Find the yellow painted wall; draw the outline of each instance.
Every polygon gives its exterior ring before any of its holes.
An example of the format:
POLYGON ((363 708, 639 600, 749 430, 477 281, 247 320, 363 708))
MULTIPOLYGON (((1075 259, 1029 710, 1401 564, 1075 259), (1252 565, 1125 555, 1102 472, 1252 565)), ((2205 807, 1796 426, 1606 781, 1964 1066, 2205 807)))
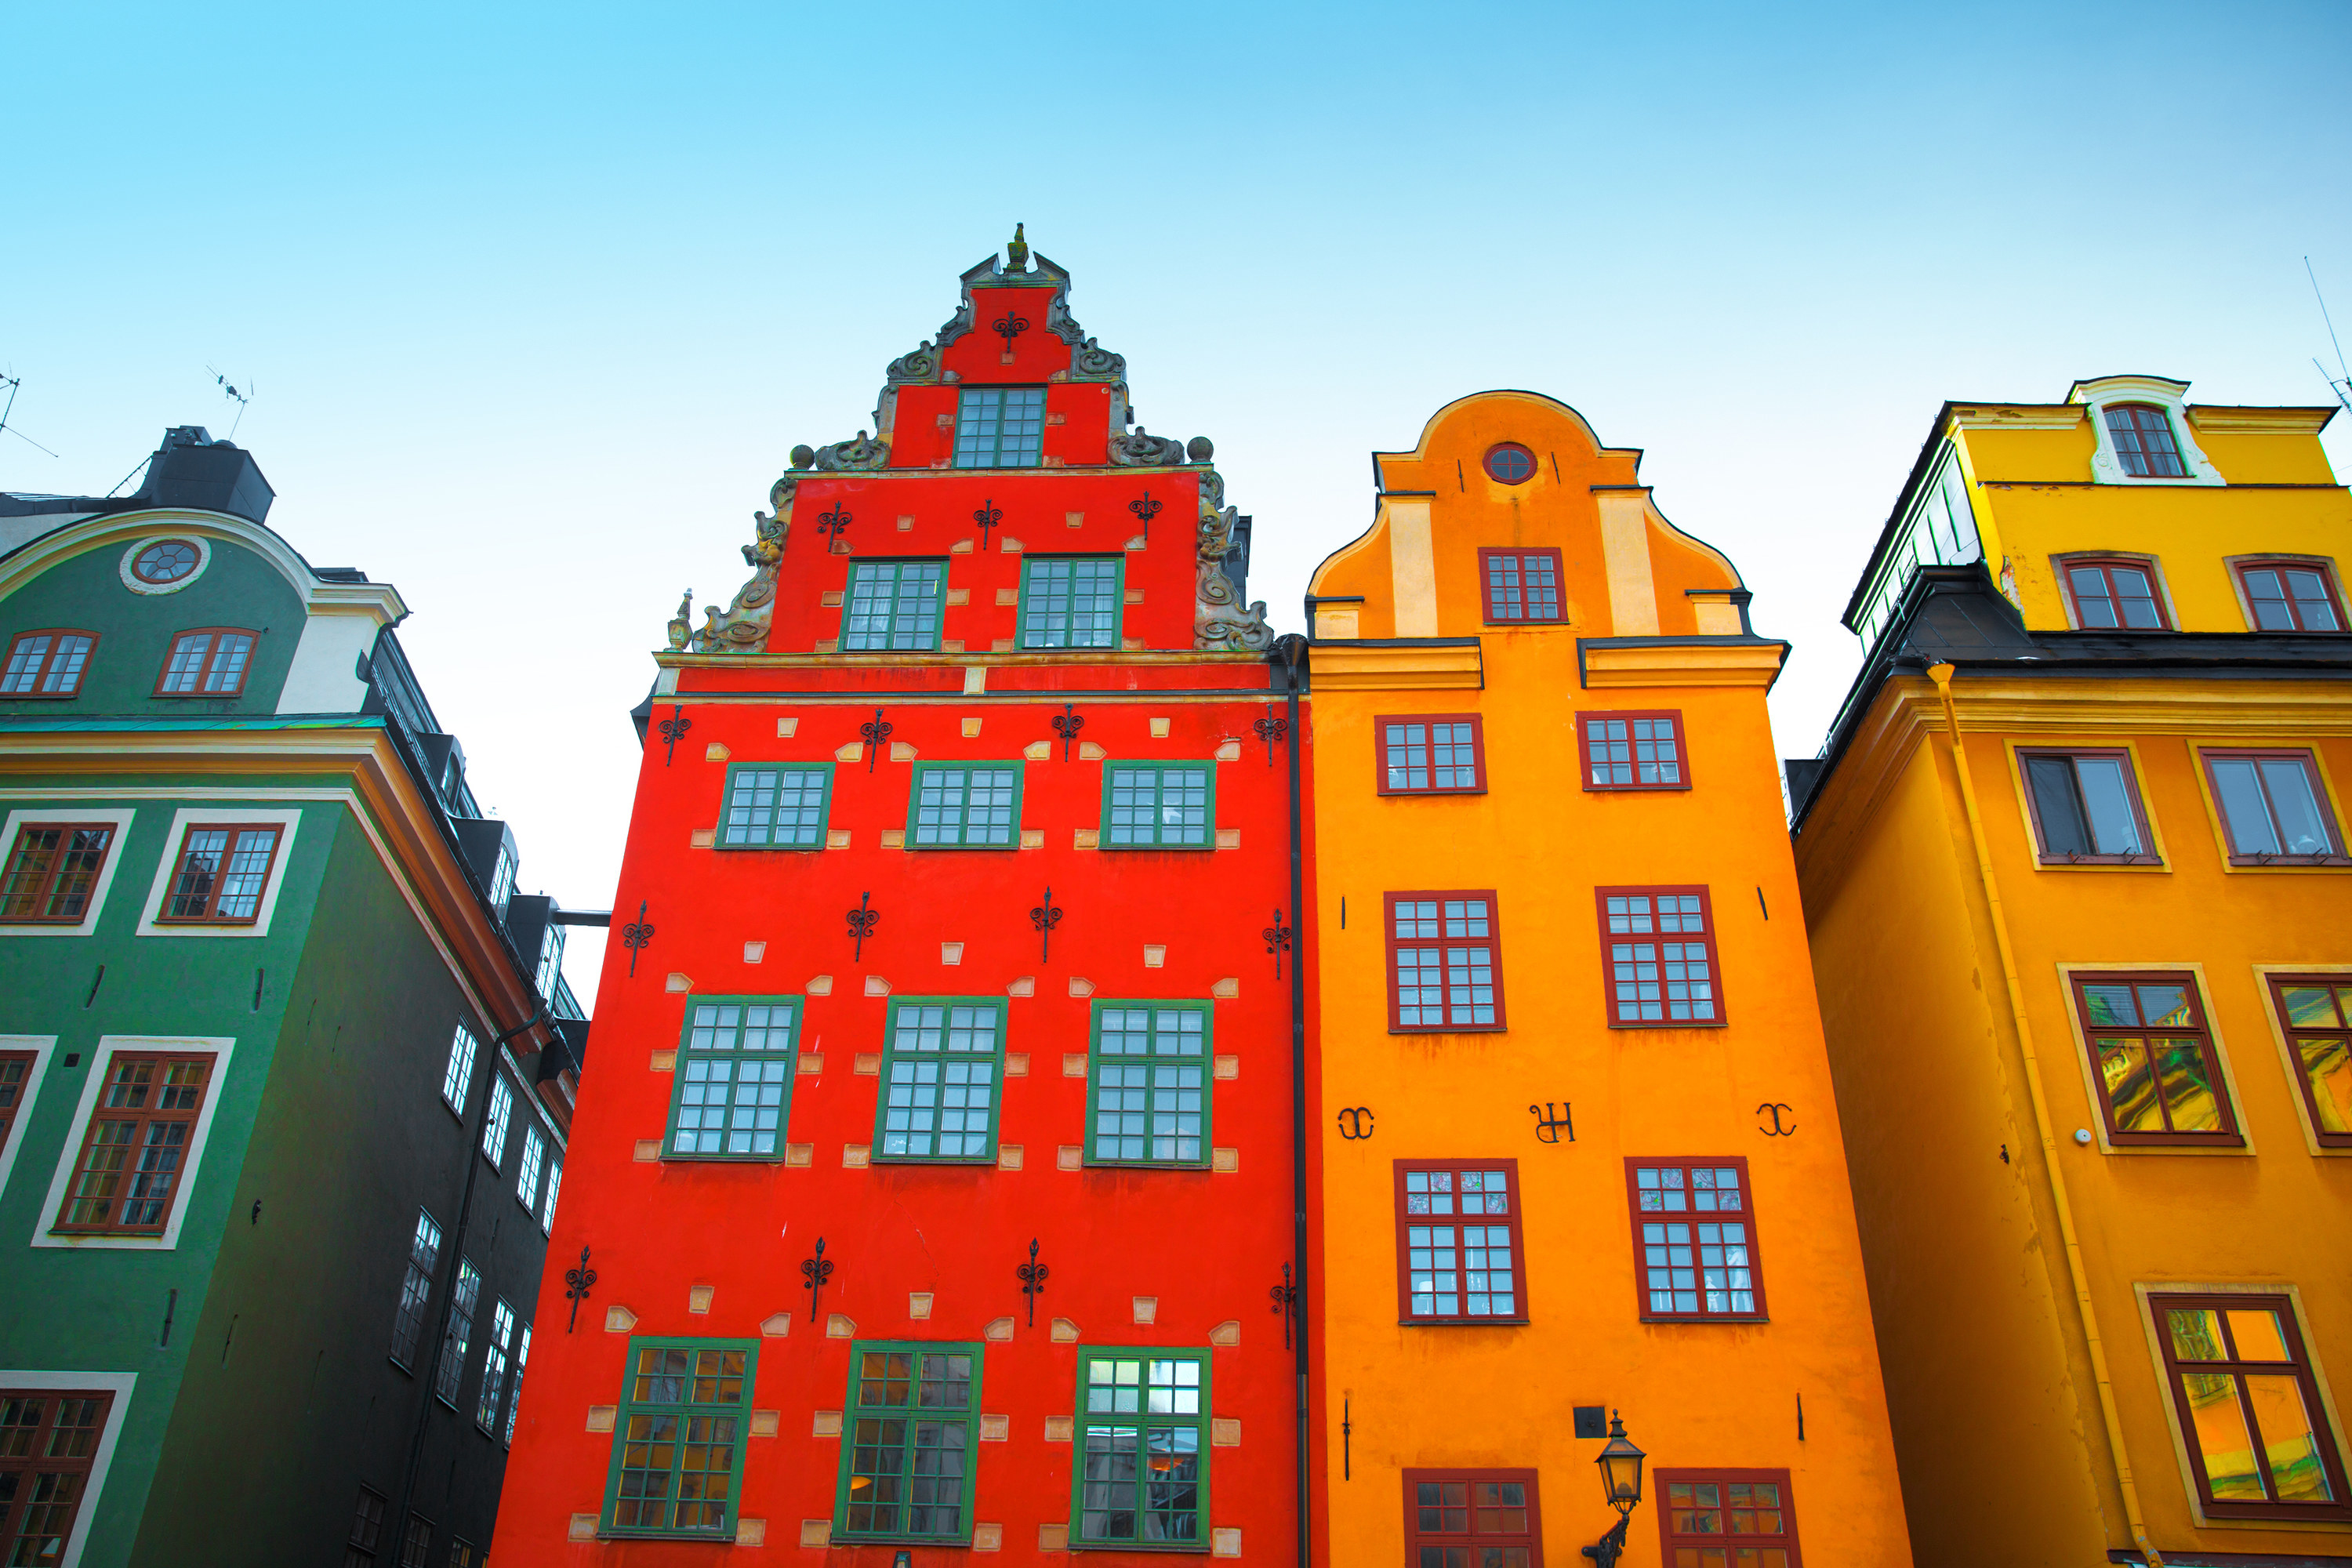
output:
MULTIPOLYGON (((2352 1556, 2352 1528, 2200 1522, 2139 1288, 2210 1285, 2295 1289, 2322 1378, 2352 1378, 2352 1153, 2314 1145, 2256 966, 2352 967, 2352 869, 2232 869, 2194 756, 2197 744, 2312 746, 2337 785, 2352 776, 2352 682, 2332 679, 2034 679, 2029 667, 1957 676, 1952 689, 2025 1022, 2019 1031, 1939 705, 1929 679, 1905 673, 1881 689, 1810 809, 1796 848, 1912 1526, 1921 1564, 2089 1562, 2134 1544, 2131 1511, 2158 1551, 2352 1556), (2190 968, 2199 973, 2248 1147, 2231 1152, 2109 1151, 2061 965, 2190 968), (2159 869, 2038 866, 2013 748, 2073 743, 2129 747, 2164 864, 2159 869), (2057 1217, 2061 1193, 2072 1205, 2089 1310, 2079 1308, 2057 1217), (2095 1333, 2112 1384, 2115 1437, 2091 1370, 2095 1333), (2032 1109, 2038 1086, 2053 1134, 2046 1150, 2032 1109)), ((2063 551, 2073 539, 2161 554, 2186 624, 2241 632, 2243 617, 2214 608, 2223 554, 2270 550, 2337 555, 2352 539, 2343 490, 2088 487, 1989 492, 2009 537, 2063 551)), ((2029 622, 2063 626, 2035 603, 2027 594, 2029 622)))
MULTIPOLYGON (((1449 647, 1376 650, 1329 639, 1313 649, 1323 1156, 1318 1300, 1325 1561, 1348 1566, 1402 1562, 1403 1468, 1536 1468, 1548 1562, 1568 1564, 1612 1522, 1591 1463, 1601 1444, 1570 1436, 1570 1405, 1615 1406, 1654 1467, 1786 1468, 1807 1563, 1901 1565, 1909 1558, 1838 1126, 1815 1006, 1764 700, 1781 647, 1738 633, 1737 574, 1717 552, 1673 529, 1636 488, 1633 453, 1603 449, 1572 409, 1528 394, 1484 394, 1440 410, 1414 451, 1379 458, 1388 497, 1373 532, 1324 563, 1311 592, 1360 596, 1359 635, 1479 639, 1475 664, 1449 647), (1512 1157, 1521 1177, 1529 1323, 1517 1328, 1399 1324, 1393 1161, 1512 1157), (1748 1159, 1769 1323, 1739 1325, 1641 1322, 1624 1159, 1738 1154, 1748 1159), (1628 1029, 1607 1026, 1595 887, 1706 884, 1716 917, 1727 1027, 1628 1029), (1403 1035, 1389 1031, 1383 892, 1489 887, 1496 891, 1507 1031, 1403 1035), (1375 717, 1469 711, 1484 717, 1488 791, 1466 797, 1383 797, 1376 793, 1375 717), (1692 789, 1631 795, 1582 791, 1574 719, 1581 710, 1663 709, 1683 712, 1692 789), (1513 543, 1561 550, 1570 624, 1538 629, 1483 626, 1475 552, 1513 543), (1482 455, 1506 438, 1538 454, 1538 477, 1517 487, 1485 479, 1482 455), (1529 1102, 1572 1104, 1576 1142, 1539 1142, 1529 1102), (1339 1139, 1328 1119, 1354 1105, 1375 1113, 1370 1139, 1339 1139), (1426 542, 1391 536, 1405 502, 1426 506, 1426 542), (1763 1136, 1759 1104, 1791 1105, 1795 1136, 1763 1136), (1689 642, 1630 650, 1604 646, 1628 629, 1689 642), (1400 601, 1429 624, 1398 633, 1400 601)), ((1661 1561, 1654 1487, 1630 1531, 1629 1568, 1661 1561)))

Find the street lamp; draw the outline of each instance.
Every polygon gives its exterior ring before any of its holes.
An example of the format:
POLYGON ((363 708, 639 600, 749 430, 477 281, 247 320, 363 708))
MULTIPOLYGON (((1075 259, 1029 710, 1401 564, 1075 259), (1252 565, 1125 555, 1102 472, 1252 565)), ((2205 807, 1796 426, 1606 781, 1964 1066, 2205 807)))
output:
POLYGON ((1643 1452, 1627 1440, 1621 1415, 1612 1410, 1610 1437, 1596 1460, 1608 1503, 1621 1514, 1618 1521, 1598 1542, 1581 1548, 1583 1555, 1593 1560, 1597 1568, 1612 1568, 1624 1547, 1632 1511, 1641 1500, 1643 1452))

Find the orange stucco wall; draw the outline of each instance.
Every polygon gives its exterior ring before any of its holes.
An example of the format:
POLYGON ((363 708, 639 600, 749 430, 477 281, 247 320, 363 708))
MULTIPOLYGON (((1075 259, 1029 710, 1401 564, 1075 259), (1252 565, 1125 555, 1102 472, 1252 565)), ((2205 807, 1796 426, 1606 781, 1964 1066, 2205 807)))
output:
MULTIPOLYGON (((1603 449, 1572 409, 1525 393, 1469 397, 1439 412, 1412 453, 1383 455, 1381 521, 1318 572, 1312 593, 1364 603, 1325 607, 1314 652, 1321 1157, 1318 1419, 1325 1562, 1348 1564, 1404 1562, 1403 1468, 1511 1468, 1537 1471, 1545 1561, 1565 1564, 1612 1522, 1591 1463, 1601 1443, 1570 1436, 1571 1405, 1613 1406, 1654 1468, 1786 1469, 1807 1562, 1879 1565, 1910 1561, 1887 1420, 1764 701, 1782 647, 1738 632, 1737 573, 1717 552, 1675 530, 1634 487, 1636 453, 1603 449), (1511 1159, 1517 1164, 1526 1248, 1524 1326, 1439 1326, 1400 1323, 1393 1163, 1425 1158, 1511 1159), (1643 1322, 1624 1162, 1637 1156, 1744 1157, 1769 1321, 1706 1324, 1643 1322), (1594 889, 1632 884, 1706 886, 1717 931, 1725 1026, 1611 1028, 1594 889), (1489 1033, 1392 1033, 1381 895, 1432 888, 1494 889, 1507 1029, 1489 1033), (1486 793, 1426 798, 1377 793, 1375 720, 1409 713, 1477 713, 1484 724, 1486 793), (1581 789, 1576 716, 1621 710, 1679 710, 1688 743, 1688 790, 1620 795, 1581 789), (1476 552, 1508 545, 1560 551, 1566 622, 1505 629, 1484 625, 1476 552), (1480 460, 1501 439, 1536 453, 1538 475, 1516 487, 1485 478, 1480 460), (1572 1107, 1574 1141, 1541 1142, 1529 1102, 1572 1107), (1352 1106, 1371 1111, 1370 1138, 1334 1137, 1332 1118, 1352 1106), (1780 1103, 1793 1136, 1769 1136, 1766 1103, 1780 1103), (1620 644, 1621 623, 1667 643, 1620 644)), ((1662 1552, 1655 1487, 1633 1518, 1626 1563, 1649 1568, 1662 1552)))

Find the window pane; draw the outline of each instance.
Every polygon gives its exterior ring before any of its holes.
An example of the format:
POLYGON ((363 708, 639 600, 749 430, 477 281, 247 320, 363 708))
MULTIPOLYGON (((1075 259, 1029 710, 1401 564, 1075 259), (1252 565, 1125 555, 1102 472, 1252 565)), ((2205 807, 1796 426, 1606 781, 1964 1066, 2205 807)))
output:
POLYGON ((2256 763, 2249 759, 2226 758, 2211 762, 2212 775, 2234 854, 2243 856, 2279 854, 2279 841, 2265 802, 2256 763))
MULTIPOLYGON (((2294 599, 2297 620, 2303 629, 2312 631, 2335 631, 2342 629, 2328 592, 2326 577, 2318 570, 2291 569, 2284 574, 2294 599)), ((87 639, 67 638, 67 643, 81 640, 87 647, 87 639)))
POLYGON ((2191 1432, 2202 1457, 2211 1494, 2216 1501, 2263 1501, 2265 1498, 2235 1377, 2223 1373, 2189 1373, 2180 1374, 2191 1432))
POLYGON ((943 563, 859 563, 853 566, 848 601, 844 615, 841 648, 845 651, 929 650, 937 645, 947 568, 943 563))
POLYGON ((2110 569, 2117 603, 2126 627, 2137 629, 2158 628, 2162 623, 2155 601, 2151 580, 2147 573, 2139 569, 2120 566, 2110 569))
POLYGON ((1021 600, 1021 646, 1024 647, 1118 647, 1122 597, 1120 584, 1121 563, 1117 559, 1047 559, 1024 560, 1021 600))
POLYGON ((2058 757, 2032 757, 2026 762, 2027 775, 2042 832, 2043 853, 2053 856, 2093 853, 2091 830, 2078 789, 2075 759, 2058 757))
POLYGON ((961 393, 954 465, 960 468, 1034 466, 1040 458, 1046 390, 1041 388, 973 388, 961 393))
POLYGON ((2123 760, 2110 756, 2073 759, 2089 823, 2090 837, 2095 852, 2103 855, 2137 855, 2145 853, 2132 804, 2123 760))
POLYGON ((2333 852, 2335 847, 2321 813, 2309 772, 2302 762, 2290 759, 2264 759, 2259 765, 2286 854, 2323 856, 2333 852))
POLYGON ((2109 629, 2118 627, 2119 622, 2104 571, 2095 566, 2076 566, 2069 569, 2068 576, 2074 591, 2080 625, 2086 629, 2109 629))
POLYGON ((2268 630, 2296 630, 2294 612, 2290 609, 2279 572, 2268 570, 2248 570, 2242 574, 2248 598, 2258 628, 2268 630))
POLYGON ((175 639, 160 688, 163 693, 179 694, 194 692, 211 648, 212 638, 209 634, 187 634, 175 639))
POLYGON ((2297 1378, 2292 1375, 2249 1375, 2245 1380, 2247 1394, 2280 1501, 2328 1502, 2334 1498, 2314 1421, 2297 1378))

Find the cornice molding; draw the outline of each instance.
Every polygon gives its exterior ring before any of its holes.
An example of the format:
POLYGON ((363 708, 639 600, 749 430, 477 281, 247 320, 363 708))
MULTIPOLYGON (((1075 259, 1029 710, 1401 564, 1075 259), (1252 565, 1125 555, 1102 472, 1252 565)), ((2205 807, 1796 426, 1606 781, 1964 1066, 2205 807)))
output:
POLYGON ((2071 430, 2082 426, 2087 412, 2081 405, 1955 405, 1948 416, 1954 427, 1962 430, 2000 430, 2004 429, 2071 430))
POLYGON ((85 517, 27 542, 0 562, 0 598, 5 598, 32 578, 72 555, 162 532, 193 533, 204 538, 230 540, 251 549, 276 568, 312 614, 358 615, 372 617, 381 626, 404 619, 409 610, 393 584, 327 583, 320 579, 284 539, 268 527, 229 514, 186 509, 164 508, 85 517))
POLYGON ((1377 689, 1483 689, 1483 647, 1474 639, 1469 642, 1434 645, 1423 643, 1395 644, 1324 641, 1309 645, 1311 684, 1318 690, 1377 689))
POLYGON ((2186 410, 2189 422, 2200 429, 2218 433, 2318 435, 2338 411, 2336 406, 2288 406, 2270 407, 2194 405, 2186 410))
POLYGON ((1727 638, 1695 637, 1691 638, 1579 639, 1578 649, 1583 685, 1589 689, 1682 686, 1709 687, 1747 686, 1769 689, 1776 679, 1790 648, 1785 642, 1727 638))

